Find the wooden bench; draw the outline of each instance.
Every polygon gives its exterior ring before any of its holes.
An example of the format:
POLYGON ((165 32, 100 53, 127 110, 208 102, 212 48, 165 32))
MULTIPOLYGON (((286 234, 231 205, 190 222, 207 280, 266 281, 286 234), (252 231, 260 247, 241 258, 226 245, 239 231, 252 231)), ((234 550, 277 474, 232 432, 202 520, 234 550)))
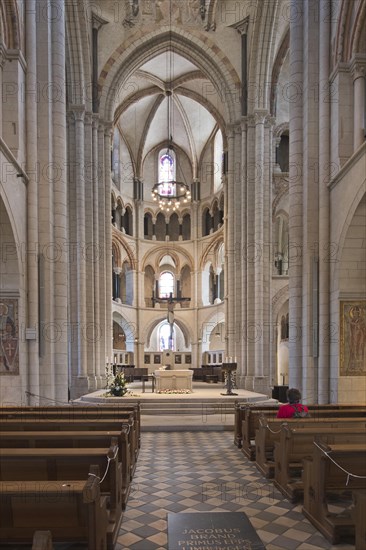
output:
POLYGON ((355 550, 364 550, 366 547, 366 520, 365 522, 366 514, 366 492, 356 492, 356 490, 353 494, 354 502, 355 506, 352 512, 355 525, 355 550))
MULTIPOLYGON (((259 419, 264 415, 269 418, 275 419, 277 415, 277 410, 273 411, 249 410, 246 414, 242 424, 242 452, 248 459, 254 461, 256 458, 255 440, 256 432, 259 426, 259 419)), ((366 420, 366 407, 338 408, 326 408, 322 410, 309 407, 311 418, 320 420, 324 418, 364 417, 366 420)), ((278 420, 286 421, 290 419, 280 419, 278 420)))
MULTIPOLYGON (((234 434, 234 443, 238 448, 242 448, 243 438, 243 431, 242 433, 243 423, 248 413, 249 416, 252 412, 259 411, 268 416, 276 416, 280 405, 270 403, 266 405, 260 404, 252 405, 247 404, 243 405, 236 401, 235 407, 234 434)), ((357 410, 365 412, 366 408, 364 405, 356 404, 352 405, 332 404, 325 404, 321 405, 315 404, 307 405, 312 416, 317 416, 319 411, 336 410, 342 411, 346 409, 351 410, 357 410)), ((255 427, 249 435, 252 435, 252 439, 254 439, 255 433, 255 427)))
POLYGON ((34 534, 33 539, 32 550, 53 550, 52 537, 52 535, 50 531, 41 531, 37 530, 34 534))
MULTIPOLYGON (((303 513, 316 528, 333 544, 339 543, 343 536, 355 536, 355 532, 362 532, 362 526, 356 524, 357 517, 347 509, 347 497, 350 505, 352 501, 352 493, 360 492, 365 494, 366 488, 366 444, 340 444, 328 445, 315 441, 312 458, 303 459, 304 471, 303 475, 304 485, 304 498, 303 513), (327 507, 330 503, 335 504, 334 495, 342 497, 344 510, 340 513, 333 512, 327 507), (347 472, 352 474, 361 477, 349 477, 347 472)), ((365 514, 360 520, 365 524, 365 514)))
POLYGON ((311 457, 314 447, 313 443, 315 439, 319 438, 328 444, 345 443, 362 443, 366 444, 366 432, 364 427, 358 428, 344 427, 341 421, 337 427, 321 427, 317 424, 313 426, 294 428, 286 424, 282 425, 280 434, 279 441, 275 441, 274 460, 274 484, 280 490, 283 495, 291 501, 295 502, 303 496, 303 482, 301 478, 302 468, 303 470, 302 460, 309 456, 311 457))
POLYGON ((106 447, 110 445, 112 437, 117 442, 118 450, 118 458, 121 464, 122 474, 122 509, 125 510, 129 495, 131 486, 132 474, 130 464, 130 452, 127 431, 127 427, 123 426, 121 430, 111 431, 58 431, 28 431, 24 433, 21 431, 0 431, 0 448, 69 448, 92 447, 106 447))
POLYGON ((16 449, 12 448, 0 448, 0 478, 2 482, 11 481, 19 482, 37 480, 35 481, 74 480, 86 479, 90 473, 100 482, 100 492, 107 497, 107 504, 109 512, 109 522, 107 536, 107 542, 108 548, 113 549, 118 535, 122 519, 122 475, 121 464, 118 460, 118 447, 113 439, 109 448, 89 448, 73 449, 65 448, 59 449, 43 448, 39 449, 31 448, 16 449))
POLYGON ((106 432, 118 430, 122 432, 125 427, 128 438, 130 457, 130 478, 132 478, 136 467, 137 459, 137 454, 136 450, 137 442, 137 435, 134 428, 132 415, 128 415, 125 421, 109 419, 107 416, 105 419, 84 419, 86 420, 77 419, 71 421, 54 418, 37 420, 33 418, 18 420, 15 418, 9 418, 1 424, 2 431, 21 431, 25 432, 32 431, 102 431, 106 432))
POLYGON ((362 417, 358 418, 354 417, 336 418, 312 418, 282 419, 261 417, 259 420, 259 426, 256 432, 255 443, 256 448, 255 459, 257 469, 267 478, 273 478, 275 471, 274 450, 276 441, 280 441, 281 427, 285 424, 299 430, 306 428, 319 429, 324 428, 329 431, 342 426, 349 428, 366 429, 366 418, 362 417))
POLYGON ((88 550, 105 550, 107 546, 108 515, 106 498, 100 495, 99 479, 90 475, 86 480, 32 481, 0 481, 0 544, 31 544, 34 532, 39 529, 51 530, 54 542, 84 543, 88 550))
POLYGON ((133 414, 133 423, 136 434, 137 447, 136 451, 137 455, 141 444, 141 409, 140 402, 136 404, 123 405, 119 404, 75 405, 44 407, 0 407, 0 419, 5 422, 7 419, 14 418, 27 420, 28 418, 45 419, 54 418, 72 421, 83 419, 106 418, 110 418, 117 421, 123 419, 128 415, 133 414))

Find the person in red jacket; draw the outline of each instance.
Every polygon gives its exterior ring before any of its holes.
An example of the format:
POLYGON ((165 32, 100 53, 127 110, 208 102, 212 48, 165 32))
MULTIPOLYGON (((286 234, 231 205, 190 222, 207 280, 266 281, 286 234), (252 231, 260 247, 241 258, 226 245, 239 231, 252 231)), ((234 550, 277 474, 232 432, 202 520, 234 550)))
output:
POLYGON ((299 390, 295 388, 291 388, 287 390, 287 397, 288 403, 281 406, 280 407, 277 414, 277 418, 299 418, 303 417, 308 416, 308 408, 300 403, 301 398, 301 394, 299 390))

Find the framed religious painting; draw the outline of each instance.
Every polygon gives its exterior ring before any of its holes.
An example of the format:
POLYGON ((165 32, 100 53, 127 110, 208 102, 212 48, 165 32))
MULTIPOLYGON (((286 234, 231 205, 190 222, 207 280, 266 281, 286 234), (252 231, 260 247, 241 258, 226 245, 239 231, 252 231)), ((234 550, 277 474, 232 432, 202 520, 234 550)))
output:
POLYGON ((161 359, 160 355, 156 354, 155 354, 153 358, 154 364, 159 364, 161 363, 161 359))
POLYGON ((18 298, 0 297, 0 375, 19 375, 19 329, 18 306, 18 298))
POLYGON ((185 354, 185 363, 187 364, 191 364, 192 360, 191 359, 191 354, 185 354))
POLYGON ((340 345, 339 349, 340 365, 340 376, 366 376, 366 301, 362 300, 354 301, 356 300, 348 301, 340 301, 340 345))
POLYGON ((177 364, 181 364, 182 362, 182 356, 180 354, 176 354, 175 357, 175 363, 177 364))
POLYGON ((144 354, 144 364, 150 364, 150 354, 144 354))

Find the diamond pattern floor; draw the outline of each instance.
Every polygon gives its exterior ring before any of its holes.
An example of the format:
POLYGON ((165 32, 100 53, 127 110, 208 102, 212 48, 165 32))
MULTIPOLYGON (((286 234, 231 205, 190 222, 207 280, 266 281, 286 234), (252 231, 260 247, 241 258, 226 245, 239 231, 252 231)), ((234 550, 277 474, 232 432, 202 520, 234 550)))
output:
POLYGON ((247 460, 233 442, 233 432, 178 432, 142 433, 142 443, 130 497, 124 516, 116 550, 167 550, 167 513, 218 511, 241 511, 245 512, 268 550, 309 550, 324 549, 349 550, 354 549, 354 545, 348 544, 331 545, 301 514, 301 505, 290 504, 274 487, 271 481, 264 479, 253 464, 247 460))

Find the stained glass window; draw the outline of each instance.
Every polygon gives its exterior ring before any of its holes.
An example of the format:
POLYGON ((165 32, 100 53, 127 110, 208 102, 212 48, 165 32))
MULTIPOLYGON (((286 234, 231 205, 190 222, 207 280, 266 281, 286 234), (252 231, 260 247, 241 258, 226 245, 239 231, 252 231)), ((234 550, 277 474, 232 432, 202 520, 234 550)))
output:
POLYGON ((170 293, 174 293, 174 278, 172 273, 167 271, 162 273, 161 274, 159 280, 159 296, 164 298, 168 298, 170 294, 170 293))
POLYGON ((159 192, 161 195, 169 197, 175 195, 175 185, 174 183, 176 175, 176 167, 175 156, 174 151, 170 150, 162 150, 159 155, 159 183, 162 183, 159 187, 159 192))

